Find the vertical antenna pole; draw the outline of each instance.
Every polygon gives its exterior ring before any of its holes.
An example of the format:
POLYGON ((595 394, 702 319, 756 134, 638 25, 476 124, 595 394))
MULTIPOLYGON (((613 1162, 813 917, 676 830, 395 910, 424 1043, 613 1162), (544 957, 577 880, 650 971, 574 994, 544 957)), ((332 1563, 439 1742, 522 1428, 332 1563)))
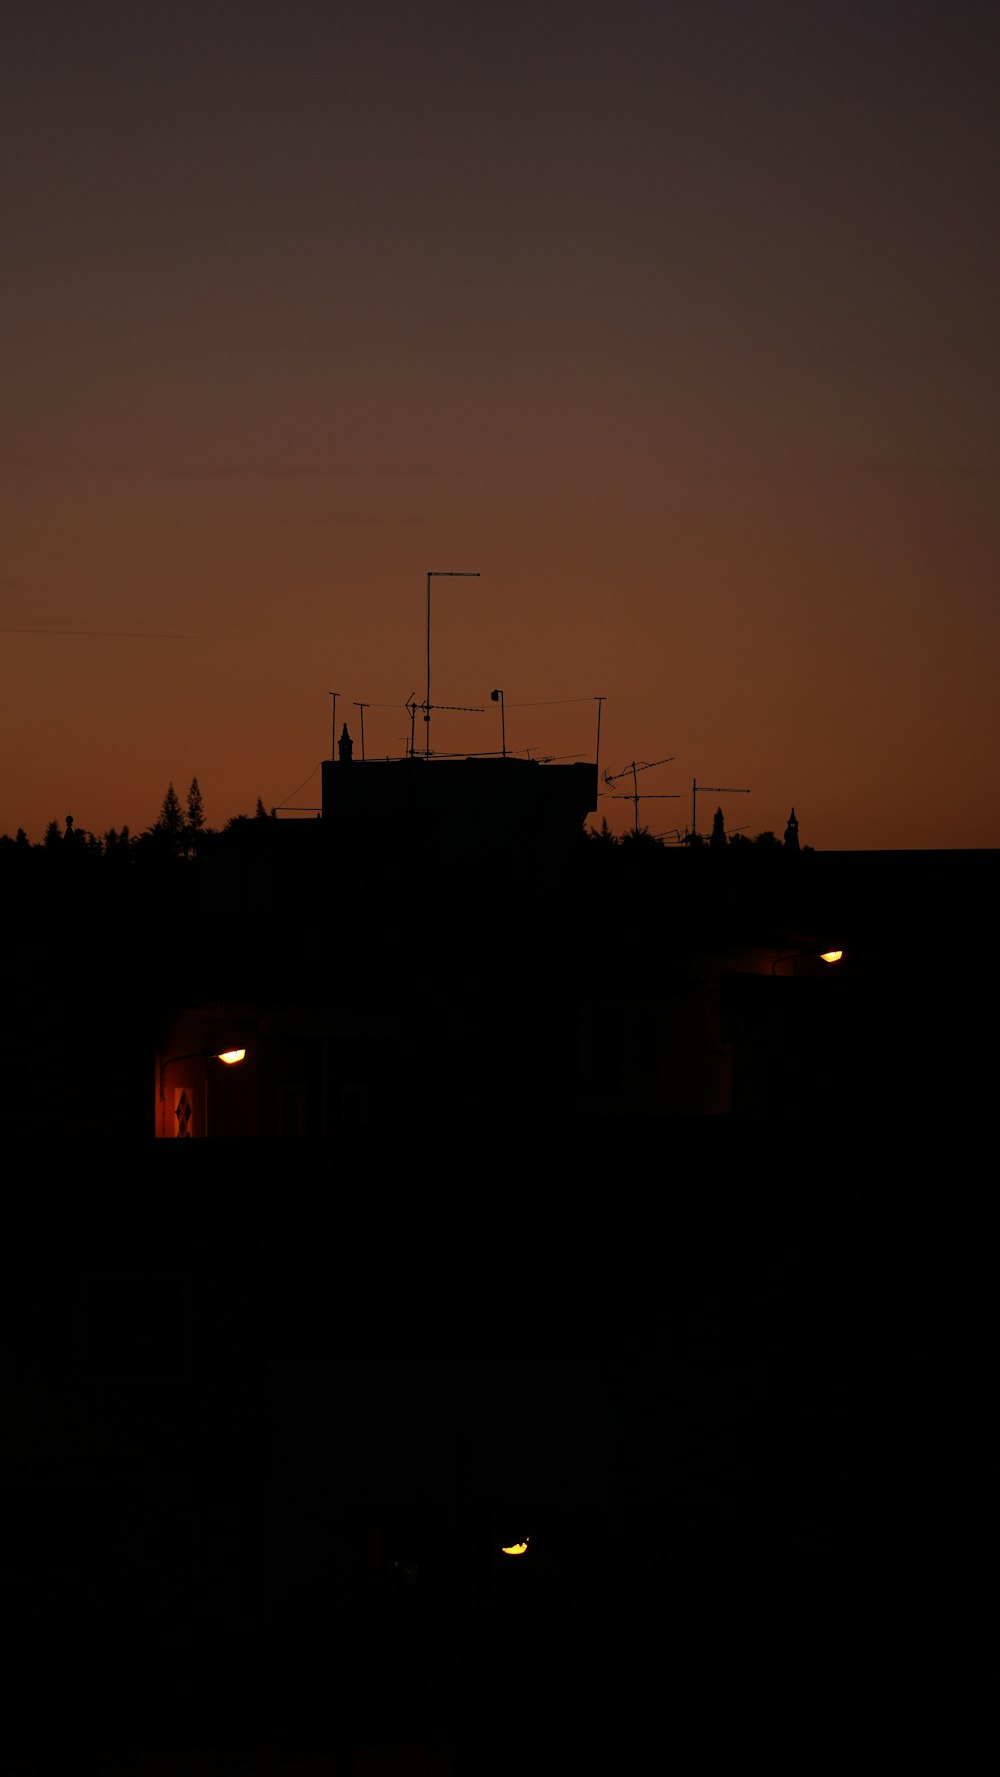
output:
POLYGON ((597 736, 596 745, 595 768, 598 774, 599 780, 599 760, 602 705, 605 700, 605 696, 601 695, 594 698, 598 705, 597 716, 597 736))
POLYGON ((332 730, 331 761, 336 760, 336 704, 338 695, 338 691, 331 691, 329 694, 332 699, 332 730))
POLYGON ((365 758, 364 717, 364 709, 370 706, 366 702, 355 700, 355 707, 358 707, 360 711, 361 737, 361 758, 363 762, 365 758))
POLYGON ((431 703, 430 699, 431 679, 430 663, 431 659, 430 582, 433 577, 480 577, 479 571, 451 571, 431 570, 426 572, 426 691, 424 715, 425 727, 425 757, 430 758, 430 735, 431 703))
POLYGON ((425 726, 425 757, 429 758, 430 720, 431 658, 430 600, 432 571, 428 571, 426 577, 426 687, 424 716, 425 726))
POLYGON ((696 798, 697 790, 696 779, 693 777, 692 788, 692 835, 696 834, 696 798))
POLYGON ((499 702, 501 715, 502 749, 502 757, 506 759, 505 728, 505 718, 504 691, 500 688, 494 688, 491 693, 491 701, 495 702, 499 702))
POLYGON ((634 823, 636 836, 638 836, 639 824, 639 795, 637 787, 637 774, 636 763, 633 759, 632 765, 634 792, 633 798, 634 802, 635 818, 634 823))

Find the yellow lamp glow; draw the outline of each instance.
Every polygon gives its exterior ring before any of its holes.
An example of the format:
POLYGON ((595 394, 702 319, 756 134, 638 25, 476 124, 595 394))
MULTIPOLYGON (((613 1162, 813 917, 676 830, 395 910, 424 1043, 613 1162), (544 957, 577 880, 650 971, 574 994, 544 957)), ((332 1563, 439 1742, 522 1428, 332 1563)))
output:
POLYGON ((521 1555, 526 1551, 529 1539, 526 1537, 524 1541, 508 1546, 503 1546, 501 1552, 510 1555, 521 1555))
POLYGON ((241 1048, 220 1052, 216 1057, 226 1065, 233 1065, 240 1062, 245 1058, 246 1052, 245 1048, 241 1048))
POLYGON ((820 953, 820 959, 830 964, 838 962, 842 959, 844 954, 842 950, 832 950, 824 953, 820 953))

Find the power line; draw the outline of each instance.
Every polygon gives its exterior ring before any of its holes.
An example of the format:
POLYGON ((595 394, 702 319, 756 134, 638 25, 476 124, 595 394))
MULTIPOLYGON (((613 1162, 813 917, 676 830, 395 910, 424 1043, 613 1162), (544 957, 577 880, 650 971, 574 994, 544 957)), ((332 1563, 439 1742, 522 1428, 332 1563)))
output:
POLYGON ((512 708, 538 707, 548 707, 558 705, 574 704, 594 701, 593 697, 576 697, 565 699, 541 700, 519 703, 512 703, 512 708))
POLYGON ((317 762, 313 769, 304 781, 294 789, 284 801, 274 806, 279 807, 284 807, 289 800, 291 796, 297 794, 311 779, 320 767, 321 762, 317 762))
POLYGON ((26 635, 46 637, 92 637, 108 639, 187 640, 199 639, 196 634, 189 632, 171 632, 121 631, 86 628, 42 628, 2 625, 0 630, 3 634, 26 635))

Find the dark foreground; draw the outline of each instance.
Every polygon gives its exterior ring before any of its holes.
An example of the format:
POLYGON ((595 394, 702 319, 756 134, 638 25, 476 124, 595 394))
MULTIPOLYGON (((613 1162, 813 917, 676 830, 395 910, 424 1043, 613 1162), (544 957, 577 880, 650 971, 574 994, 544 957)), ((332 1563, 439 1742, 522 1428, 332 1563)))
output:
POLYGON ((7 1762, 14 1771, 427 1777, 492 1770, 890 1770, 982 1768, 984 1679, 986 1189, 989 1131, 923 1141, 914 1130, 757 1130, 661 1124, 592 1132, 421 1132, 418 1145, 359 1134, 335 1152, 191 1143, 8 1154, 3 1239, 5 1338, 4 1586, 7 1762), (527 1535, 523 1558, 499 1550, 527 1535))

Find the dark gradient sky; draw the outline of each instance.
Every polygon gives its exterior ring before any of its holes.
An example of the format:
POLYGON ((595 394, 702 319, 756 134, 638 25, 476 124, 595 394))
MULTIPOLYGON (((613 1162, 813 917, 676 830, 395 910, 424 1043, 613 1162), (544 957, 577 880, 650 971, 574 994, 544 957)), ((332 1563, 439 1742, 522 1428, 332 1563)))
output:
MULTIPOLYGON (((0 409, 3 770, 0 832, 72 812, 80 826, 149 825, 167 784, 200 777, 209 822, 285 800, 329 748, 329 690, 368 701, 368 751, 400 751, 406 694, 423 688, 424 570, 478 568, 481 581, 435 584, 434 690, 444 702, 487 705, 485 715, 437 719, 435 745, 469 750, 499 744, 489 689, 505 686, 511 746, 593 754, 594 705, 541 701, 606 695, 602 765, 677 755, 648 785, 749 784, 727 819, 780 830, 794 801, 804 840, 822 847, 1000 844, 997 256, 999 7, 965 0, 699 0, 489 4, 38 0, 7 9, 1 44, 4 395, 0 409)), ((647 805, 654 831, 684 823, 688 800, 647 805)), ((627 823, 629 803, 606 804, 615 826, 627 823)))

